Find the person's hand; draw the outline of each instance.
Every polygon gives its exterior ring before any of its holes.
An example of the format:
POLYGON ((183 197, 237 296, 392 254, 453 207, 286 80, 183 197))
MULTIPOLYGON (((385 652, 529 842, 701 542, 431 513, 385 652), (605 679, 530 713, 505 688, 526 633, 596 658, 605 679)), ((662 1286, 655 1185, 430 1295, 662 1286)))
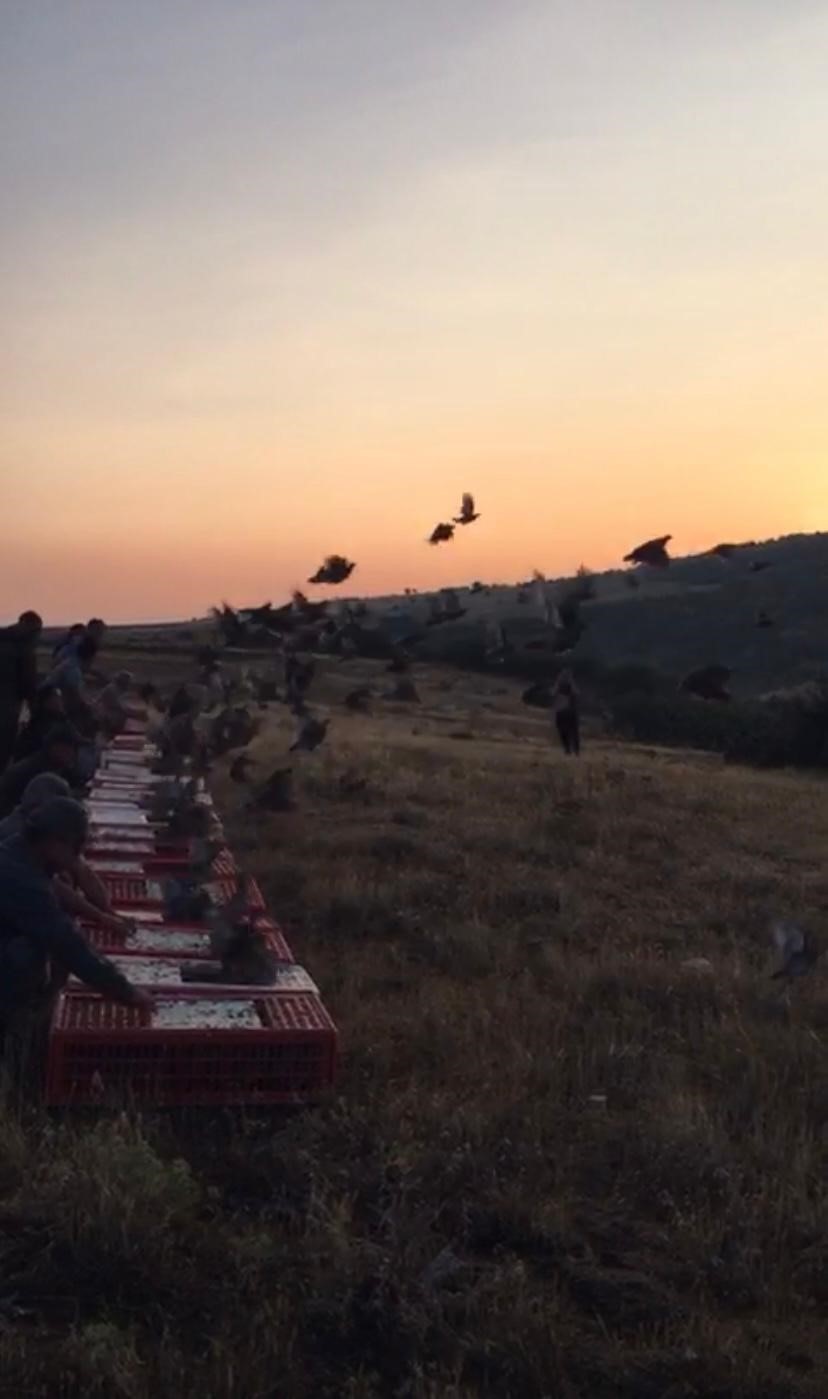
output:
POLYGON ((108 931, 121 935, 127 935, 134 931, 134 923, 130 920, 114 913, 101 914, 100 921, 103 927, 108 931))
POLYGON ((154 999, 150 993, 136 986, 131 986, 127 1002, 130 1006, 146 1013, 150 1013, 154 1008, 154 999))

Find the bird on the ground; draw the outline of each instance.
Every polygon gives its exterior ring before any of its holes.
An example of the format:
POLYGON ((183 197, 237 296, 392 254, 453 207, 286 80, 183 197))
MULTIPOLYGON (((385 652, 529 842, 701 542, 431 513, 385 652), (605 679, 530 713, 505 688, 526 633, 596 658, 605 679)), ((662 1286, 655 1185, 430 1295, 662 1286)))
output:
POLYGON ((241 784, 246 784, 249 780, 249 772, 251 765, 255 765, 251 756, 247 751, 245 751, 235 756, 231 763, 229 770, 229 777, 234 783, 241 784))
POLYGON ((716 545, 708 551, 709 555, 728 560, 737 552, 740 546, 733 543, 724 542, 716 545))
POLYGON ((630 551, 624 558, 624 562, 636 564, 643 564, 653 567, 663 568, 668 567, 671 561, 666 547, 672 538, 670 534, 649 540, 630 551))
POLYGON ((453 540, 455 525, 450 523, 442 522, 436 525, 429 537, 428 542, 432 545, 436 545, 442 542, 447 542, 453 540))
POLYGON ((321 584, 336 585, 346 580, 353 571, 356 565, 344 556, 334 554, 326 557, 323 563, 308 580, 311 584, 321 584))
POLYGON ((468 525, 480 518, 479 513, 475 512, 475 504, 473 495, 467 492, 462 495, 460 514, 454 518, 454 524, 468 525))
POLYGON ((760 610, 757 615, 756 624, 758 628, 763 629, 772 628, 774 625, 774 618, 765 610, 760 610))
POLYGON ((327 732, 329 721, 317 719, 314 715, 310 714, 304 718, 295 741, 289 751, 298 751, 313 752, 324 740, 327 732))
POLYGON ((368 779, 350 769, 339 777, 338 788, 340 795, 347 797, 352 797, 364 794, 368 788, 368 779))
POLYGON ((637 590, 640 586, 640 580, 634 571, 631 570, 624 573, 624 579, 627 587, 632 590, 637 590))
POLYGON ((554 702, 550 681, 540 681, 534 683, 524 690, 521 697, 523 703, 531 707, 536 707, 546 709, 553 708, 554 702))
POLYGON ((354 711, 364 711, 368 706, 373 695, 373 691, 371 687, 366 685, 352 690, 345 696, 344 702, 347 707, 354 711))
POLYGON ((714 664, 694 670, 684 677, 679 686, 679 691, 707 700, 728 701, 732 698, 727 687, 732 673, 727 667, 714 664))
POLYGON ((292 795, 292 769, 288 767, 274 771, 252 798, 251 805, 267 810, 277 812, 294 810, 295 805, 292 795))
POLYGON ((772 979, 798 979, 808 974, 814 967, 820 955, 821 950, 811 935, 792 922, 785 920, 781 920, 773 924, 772 931, 773 943, 780 957, 781 965, 777 971, 772 974, 772 979))
POLYGON ((759 559, 751 562, 749 566, 749 571, 752 573, 759 573, 773 566, 772 561, 765 559, 759 559))

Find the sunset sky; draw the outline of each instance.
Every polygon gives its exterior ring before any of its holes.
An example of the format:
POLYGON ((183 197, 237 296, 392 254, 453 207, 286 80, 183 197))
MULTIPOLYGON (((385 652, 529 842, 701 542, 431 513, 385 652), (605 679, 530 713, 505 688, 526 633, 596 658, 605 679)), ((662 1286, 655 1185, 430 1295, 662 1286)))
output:
POLYGON ((195 616, 224 596, 239 604, 282 599, 332 550, 358 560, 354 582, 367 593, 611 564, 644 536, 672 532, 680 554, 732 539, 828 528, 828 9, 824 0, 128 0, 0 0, 0 181, 4 210, 1 246, 0 464, 4 525, 0 567, 0 615, 33 605, 55 622, 99 612, 114 621, 195 616), (429 529, 456 509, 463 489, 475 490, 483 519, 446 547, 427 547, 429 529))

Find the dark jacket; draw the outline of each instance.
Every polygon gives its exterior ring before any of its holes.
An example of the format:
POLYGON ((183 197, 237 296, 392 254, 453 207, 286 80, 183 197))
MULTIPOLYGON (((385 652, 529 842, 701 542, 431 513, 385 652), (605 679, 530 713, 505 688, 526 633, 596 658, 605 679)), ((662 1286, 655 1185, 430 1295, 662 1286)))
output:
MULTIPOLYGON (((46 771, 59 772, 53 763, 41 750, 28 757, 14 763, 0 778, 0 819, 10 814, 19 803, 25 790, 32 778, 46 771)), ((75 773, 62 771, 58 773, 72 785, 79 785, 75 773)))
POLYGON ((0 707, 19 709, 23 702, 34 702, 37 687, 37 668, 36 641, 20 629, 18 624, 0 629, 0 707))
POLYGON ((92 950, 57 903, 51 878, 34 862, 24 837, 16 835, 0 846, 0 1017, 21 1007, 29 995, 35 994, 46 982, 48 963, 52 961, 96 990, 111 997, 123 998, 130 984, 112 964, 92 950))

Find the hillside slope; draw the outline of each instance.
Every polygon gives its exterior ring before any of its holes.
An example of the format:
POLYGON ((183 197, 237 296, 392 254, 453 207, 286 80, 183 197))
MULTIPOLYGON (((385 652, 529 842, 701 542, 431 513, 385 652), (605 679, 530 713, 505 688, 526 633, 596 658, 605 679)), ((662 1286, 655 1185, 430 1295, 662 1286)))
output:
MULTIPOLYGON (((5 1115, 0 1133, 0 1254, 8 1303, 0 1333, 0 1394, 141 1399, 174 1394, 291 1399, 466 1399, 480 1395, 522 1399, 818 1399, 827 1389, 828 1247, 825 1239, 828 997, 824 967, 783 1000, 774 981, 766 925, 775 912, 824 923, 828 806, 820 781, 727 768, 711 759, 591 743, 581 764, 564 761, 551 746, 546 718, 518 708, 511 687, 428 674, 419 708, 377 703, 375 715, 349 715, 340 704, 347 686, 385 677, 360 661, 324 675, 319 704, 334 717, 326 746, 295 764, 297 811, 252 818, 245 793, 219 769, 212 782, 234 846, 260 880, 341 1026, 345 1059, 336 1100, 287 1122, 105 1118, 95 1127, 5 1115)), ((283 761, 294 726, 275 708, 253 750, 261 776, 283 761)))

